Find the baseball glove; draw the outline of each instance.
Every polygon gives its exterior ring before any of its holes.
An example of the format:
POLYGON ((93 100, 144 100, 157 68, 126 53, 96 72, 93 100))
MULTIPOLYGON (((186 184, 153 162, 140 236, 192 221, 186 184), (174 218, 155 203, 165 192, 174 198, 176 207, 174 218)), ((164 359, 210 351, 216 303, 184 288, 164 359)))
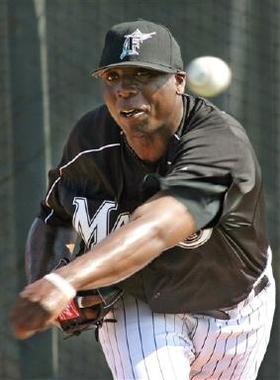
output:
MULTIPOLYGON (((76 296, 59 315, 56 320, 57 324, 65 334, 66 338, 68 337, 80 335, 84 331, 95 327, 95 337, 98 342, 98 336, 99 328, 102 327, 103 322, 116 322, 116 320, 111 318, 106 318, 106 316, 113 308, 116 303, 121 297, 123 294, 123 290, 115 286, 109 286, 103 288, 90 290, 78 291, 76 296)), ((55 269, 68 264, 71 260, 68 258, 61 258, 55 269)))
POLYGON ((56 319, 67 338, 76 335, 76 336, 80 334, 84 331, 95 327, 95 333, 96 339, 98 342, 98 332, 104 321, 107 322, 116 322, 116 320, 111 318, 106 318, 106 316, 112 309, 117 301, 121 298, 123 291, 115 286, 110 286, 105 288, 83 291, 79 291, 76 296, 60 314, 56 319))

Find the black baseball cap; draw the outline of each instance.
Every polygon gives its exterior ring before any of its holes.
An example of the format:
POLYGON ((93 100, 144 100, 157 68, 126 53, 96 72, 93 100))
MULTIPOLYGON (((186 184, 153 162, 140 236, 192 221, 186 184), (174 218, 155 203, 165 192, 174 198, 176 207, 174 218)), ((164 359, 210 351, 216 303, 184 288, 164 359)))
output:
POLYGON ((93 71, 92 75, 97 76, 106 69, 123 66, 134 66, 146 68, 168 73, 183 72, 183 63, 181 55, 180 47, 171 33, 165 26, 144 20, 137 20, 137 21, 121 23, 114 26, 107 32, 105 39, 105 43, 98 68, 93 71))

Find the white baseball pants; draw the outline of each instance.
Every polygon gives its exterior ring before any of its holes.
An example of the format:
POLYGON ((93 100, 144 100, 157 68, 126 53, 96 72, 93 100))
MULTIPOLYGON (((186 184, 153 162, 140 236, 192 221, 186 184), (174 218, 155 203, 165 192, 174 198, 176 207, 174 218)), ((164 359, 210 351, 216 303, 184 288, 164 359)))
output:
POLYGON ((116 319, 117 323, 104 323, 100 331, 100 341, 108 364, 110 368, 114 379, 123 380, 137 379, 150 380, 255 380, 268 344, 275 306, 275 285, 270 265, 266 272, 270 283, 256 296, 251 292, 247 299, 241 302, 228 312, 232 319, 226 320, 216 319, 212 317, 190 314, 165 314, 153 313, 148 305, 130 296, 125 296, 118 304, 111 317, 116 319))

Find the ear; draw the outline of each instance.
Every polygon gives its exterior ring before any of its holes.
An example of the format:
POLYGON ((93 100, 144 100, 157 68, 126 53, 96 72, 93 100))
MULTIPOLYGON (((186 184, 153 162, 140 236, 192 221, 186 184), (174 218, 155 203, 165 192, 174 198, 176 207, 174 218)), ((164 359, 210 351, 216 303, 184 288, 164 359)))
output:
POLYGON ((180 72, 175 74, 176 88, 176 93, 181 94, 183 94, 185 89, 186 83, 186 73, 184 72, 180 72))

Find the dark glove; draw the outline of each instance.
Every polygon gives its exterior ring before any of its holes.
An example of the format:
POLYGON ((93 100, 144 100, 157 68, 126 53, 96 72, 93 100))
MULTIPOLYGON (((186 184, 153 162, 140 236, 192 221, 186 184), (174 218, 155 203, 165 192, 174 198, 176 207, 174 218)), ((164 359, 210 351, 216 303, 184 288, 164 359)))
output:
POLYGON ((84 331, 95 327, 96 337, 98 341, 98 330, 102 325, 104 321, 109 322, 117 322, 113 319, 106 319, 106 315, 111 311, 115 304, 121 297, 124 291, 114 286, 110 286, 104 288, 92 290, 79 291, 76 296, 59 315, 57 319, 62 330, 68 336, 78 335, 84 331))
MULTIPOLYGON (((78 336, 81 332, 95 327, 95 333, 96 339, 98 342, 98 331, 104 321, 109 322, 116 322, 116 320, 104 317, 111 311, 116 303, 121 297, 123 294, 123 290, 115 286, 109 286, 103 288, 90 290, 78 291, 76 296, 59 315, 56 320, 67 337, 70 337, 74 335, 78 336)), ((64 257, 59 262, 55 268, 56 269, 68 264, 71 260, 64 257)))

